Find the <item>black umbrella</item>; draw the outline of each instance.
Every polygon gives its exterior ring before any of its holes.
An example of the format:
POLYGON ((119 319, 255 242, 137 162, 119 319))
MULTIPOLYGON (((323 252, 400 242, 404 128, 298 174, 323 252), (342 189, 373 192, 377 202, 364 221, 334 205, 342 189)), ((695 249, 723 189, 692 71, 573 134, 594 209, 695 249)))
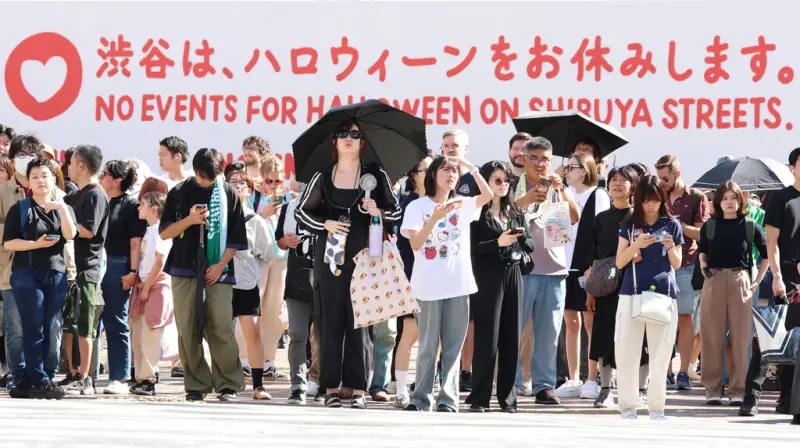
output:
POLYGON ((205 277, 208 266, 208 261, 206 253, 204 238, 206 225, 200 225, 199 238, 199 243, 197 255, 196 268, 197 277, 196 300, 195 338, 197 344, 202 344, 206 322, 206 282, 205 277))
POLYGON ((596 157, 604 157, 629 142, 618 131, 610 126, 594 120, 577 111, 557 111, 553 112, 530 112, 513 119, 517 132, 526 132, 534 136, 540 136, 548 139, 553 144, 553 155, 563 157, 569 157, 572 153, 576 144, 584 139, 590 139, 596 143, 599 154, 595 154, 596 157))
POLYGON ((316 172, 332 166, 332 141, 342 121, 348 119, 356 123, 360 129, 366 146, 362 162, 378 162, 394 183, 418 162, 428 156, 424 120, 376 100, 368 100, 364 102, 332 108, 319 120, 302 134, 292 145, 295 163, 296 177, 299 182, 308 182, 316 172))
POLYGON ((776 190, 782 189, 793 182, 793 176, 787 167, 769 159, 763 159, 745 157, 724 161, 702 175, 692 186, 693 188, 706 189, 715 189, 724 182, 732 179, 743 191, 753 191, 776 190))

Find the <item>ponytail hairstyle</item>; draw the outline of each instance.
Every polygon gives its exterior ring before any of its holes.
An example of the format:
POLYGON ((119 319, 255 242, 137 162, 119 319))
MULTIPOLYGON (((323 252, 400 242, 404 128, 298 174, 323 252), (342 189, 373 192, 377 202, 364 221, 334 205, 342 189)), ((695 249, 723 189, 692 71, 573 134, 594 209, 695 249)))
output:
POLYGON ((117 160, 113 160, 106 163, 105 169, 108 175, 115 179, 120 179, 120 188, 123 193, 129 192, 136 182, 136 171, 130 163, 126 161, 117 160))

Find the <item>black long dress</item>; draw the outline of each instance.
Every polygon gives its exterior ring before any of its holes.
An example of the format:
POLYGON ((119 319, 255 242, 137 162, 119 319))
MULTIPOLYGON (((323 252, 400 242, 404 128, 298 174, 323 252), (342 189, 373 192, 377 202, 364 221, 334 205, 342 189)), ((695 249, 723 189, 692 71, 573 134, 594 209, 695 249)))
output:
MULTIPOLYGON (((350 294, 350 284, 355 265, 353 258, 367 246, 370 215, 360 206, 365 193, 361 188, 341 189, 334 186, 332 169, 315 173, 303 195, 295 213, 296 220, 308 230, 321 236, 316 245, 314 268, 314 309, 319 310, 320 348, 320 386, 322 390, 342 387, 355 390, 366 390, 373 349, 369 334, 369 328, 354 328, 354 320, 350 294), (327 233, 323 226, 326 220, 337 220, 344 215, 349 216, 351 223, 345 244, 345 264, 340 267, 340 275, 335 276, 324 259, 327 233)), ((385 214, 384 225, 389 234, 400 217, 400 211, 387 174, 376 164, 362 166, 361 173, 372 173, 378 181, 377 188, 371 192, 371 197, 385 214)))
MULTIPOLYGON (((597 297, 596 302, 596 308, 593 325, 591 347, 589 356, 591 360, 597 361, 602 357, 604 365, 615 366, 615 350, 614 339, 616 320, 616 315, 619 297, 618 293, 621 286, 621 280, 616 293, 606 297, 597 297)), ((598 214, 595 219, 593 234, 594 243, 590 261, 592 263, 597 260, 616 256, 619 242, 618 232, 620 223, 628 218, 632 212, 632 208, 618 209, 612 204, 611 208, 598 214)), ((625 274, 621 272, 620 279, 625 274)))

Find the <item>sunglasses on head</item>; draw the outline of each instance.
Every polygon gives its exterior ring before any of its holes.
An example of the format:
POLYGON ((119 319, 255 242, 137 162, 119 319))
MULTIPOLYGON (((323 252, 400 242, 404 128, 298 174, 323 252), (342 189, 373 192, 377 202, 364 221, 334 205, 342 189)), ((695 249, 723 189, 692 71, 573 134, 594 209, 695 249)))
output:
POLYGON ((348 131, 341 131, 336 135, 340 139, 344 139, 348 137, 348 136, 353 139, 356 140, 360 139, 362 135, 360 131, 358 130, 350 130, 348 131))

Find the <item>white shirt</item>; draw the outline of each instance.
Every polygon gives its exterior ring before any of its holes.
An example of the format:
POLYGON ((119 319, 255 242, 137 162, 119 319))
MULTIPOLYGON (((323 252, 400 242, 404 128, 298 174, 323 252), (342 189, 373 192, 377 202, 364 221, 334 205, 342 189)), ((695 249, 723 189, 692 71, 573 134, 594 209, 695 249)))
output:
POLYGON ((141 243, 141 251, 139 273, 140 280, 144 283, 147 279, 155 263, 156 254, 160 254, 166 259, 172 246, 172 239, 164 240, 160 237, 159 230, 159 224, 157 223, 148 227, 141 243))
MULTIPOLYGON (((477 197, 464 197, 460 208, 455 209, 435 225, 430 236, 419 251, 414 251, 415 260, 411 280, 411 286, 419 301, 434 301, 474 294, 478 289, 472 272, 470 238, 470 223, 479 219, 480 211, 477 207, 477 197)), ((410 231, 420 231, 430 218, 437 204, 426 196, 408 203, 400 231, 403 236, 410 238, 410 231)))
MULTIPOLYGON (((579 221, 571 226, 571 241, 566 247, 566 265, 568 268, 572 265, 573 253, 574 255, 575 242, 577 238, 578 228, 580 221, 579 221)), ((567 188, 569 188, 581 212, 582 212, 590 196, 598 187, 591 187, 582 193, 577 193, 574 187, 570 186, 567 188)), ((600 191, 595 196, 595 218, 600 212, 610 209, 610 196, 604 191, 600 191)))
POLYGON ((257 287, 260 276, 261 267, 269 264, 273 258, 274 233, 270 233, 267 223, 262 217, 246 207, 243 216, 254 215, 245 223, 248 245, 248 250, 238 250, 234 256, 234 269, 237 283, 234 285, 234 289, 245 290, 250 290, 257 287))

